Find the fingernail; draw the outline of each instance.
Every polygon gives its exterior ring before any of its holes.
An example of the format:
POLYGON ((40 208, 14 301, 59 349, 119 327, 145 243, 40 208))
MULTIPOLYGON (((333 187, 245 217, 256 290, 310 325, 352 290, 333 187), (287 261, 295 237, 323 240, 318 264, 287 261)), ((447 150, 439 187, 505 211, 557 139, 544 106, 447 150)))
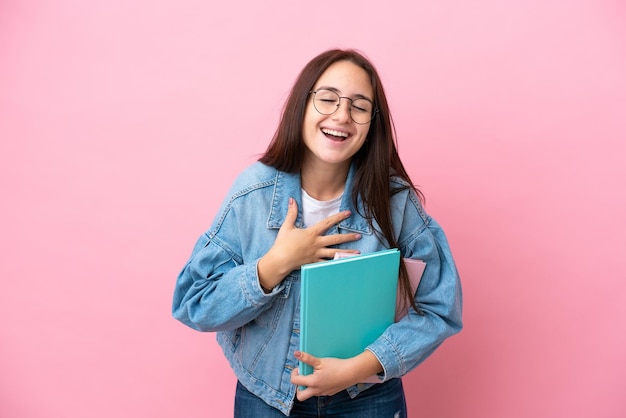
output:
POLYGON ((356 235, 355 233, 355 239, 359 239, 363 236, 362 235, 357 233, 356 235))
POLYGON ((290 206, 293 205, 294 201, 295 200, 291 197, 290 197, 288 202, 290 206))
POLYGON ((300 358, 301 354, 301 351, 296 350, 294 353, 294 354, 296 358, 300 358))

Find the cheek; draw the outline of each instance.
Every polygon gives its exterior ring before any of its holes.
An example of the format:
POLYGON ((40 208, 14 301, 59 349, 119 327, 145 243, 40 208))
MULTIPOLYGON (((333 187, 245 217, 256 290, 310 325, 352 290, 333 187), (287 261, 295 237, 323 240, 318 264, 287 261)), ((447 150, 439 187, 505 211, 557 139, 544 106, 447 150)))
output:
POLYGON ((306 112, 303 120, 302 131, 302 136, 306 142, 306 140, 311 140, 316 135, 317 129, 317 119, 308 112, 306 112))
POLYGON ((362 137, 362 140, 364 143, 367 138, 369 131, 369 125, 360 128, 359 133, 362 137))
POLYGON ((303 125, 303 131, 307 132, 315 132, 318 128, 320 122, 323 117, 315 110, 311 111, 308 107, 304 114, 303 125))
POLYGON ((302 131, 303 136, 306 137, 308 134, 309 136, 314 132, 315 128, 315 124, 310 120, 311 119, 305 118, 303 122, 302 131))

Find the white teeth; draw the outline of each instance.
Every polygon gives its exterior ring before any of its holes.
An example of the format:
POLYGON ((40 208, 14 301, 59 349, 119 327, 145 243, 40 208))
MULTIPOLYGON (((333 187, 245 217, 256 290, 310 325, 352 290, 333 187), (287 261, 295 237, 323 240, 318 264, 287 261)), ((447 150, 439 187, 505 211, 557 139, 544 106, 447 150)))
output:
POLYGON ((322 132, 326 134, 328 134, 334 136, 347 138, 348 136, 349 135, 345 132, 342 132, 329 129, 322 129, 322 132))

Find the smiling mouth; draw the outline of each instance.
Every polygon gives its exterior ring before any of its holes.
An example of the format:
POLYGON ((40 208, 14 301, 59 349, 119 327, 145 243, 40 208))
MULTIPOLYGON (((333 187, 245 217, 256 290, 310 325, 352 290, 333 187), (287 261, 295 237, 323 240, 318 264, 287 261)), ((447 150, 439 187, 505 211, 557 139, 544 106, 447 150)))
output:
POLYGON ((349 135, 348 133, 334 130, 325 128, 320 129, 324 135, 329 138, 333 140, 340 140, 342 141, 346 139, 349 135))

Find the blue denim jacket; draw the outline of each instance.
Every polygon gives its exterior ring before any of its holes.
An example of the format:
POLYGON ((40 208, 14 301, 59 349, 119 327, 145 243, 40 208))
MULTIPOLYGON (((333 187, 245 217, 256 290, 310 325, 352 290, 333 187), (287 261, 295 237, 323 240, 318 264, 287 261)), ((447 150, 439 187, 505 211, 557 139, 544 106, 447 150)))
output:
MULTIPOLYGON (((281 172, 257 162, 242 172, 236 180, 209 230, 198 239, 190 258, 178 277, 173 299, 173 316, 195 330, 217 332, 217 340, 237 377, 246 388, 287 415, 292 406, 296 388, 290 381, 291 371, 298 365, 293 353, 299 346, 300 270, 292 271, 270 294, 265 294, 258 283, 257 262, 271 247, 286 216, 289 197, 293 197, 302 208, 300 175, 281 172)), ((412 308, 407 316, 390 326, 368 349, 378 358, 384 370, 380 377, 381 381, 403 376, 422 362, 447 338, 461 330, 462 295, 459 277, 443 230, 423 209, 415 194, 406 190, 392 196, 393 225, 402 256, 426 261, 426 267, 415 298, 424 314, 419 316, 412 308)), ((386 248, 353 206, 351 198, 354 171, 350 169, 340 210, 350 210, 353 215, 332 228, 328 233, 356 232, 362 234, 362 239, 337 246, 356 249, 366 253, 386 248)), ((373 384, 359 384, 347 389, 352 397, 373 384)), ((297 227, 304 227, 300 212, 296 222, 297 227)))

